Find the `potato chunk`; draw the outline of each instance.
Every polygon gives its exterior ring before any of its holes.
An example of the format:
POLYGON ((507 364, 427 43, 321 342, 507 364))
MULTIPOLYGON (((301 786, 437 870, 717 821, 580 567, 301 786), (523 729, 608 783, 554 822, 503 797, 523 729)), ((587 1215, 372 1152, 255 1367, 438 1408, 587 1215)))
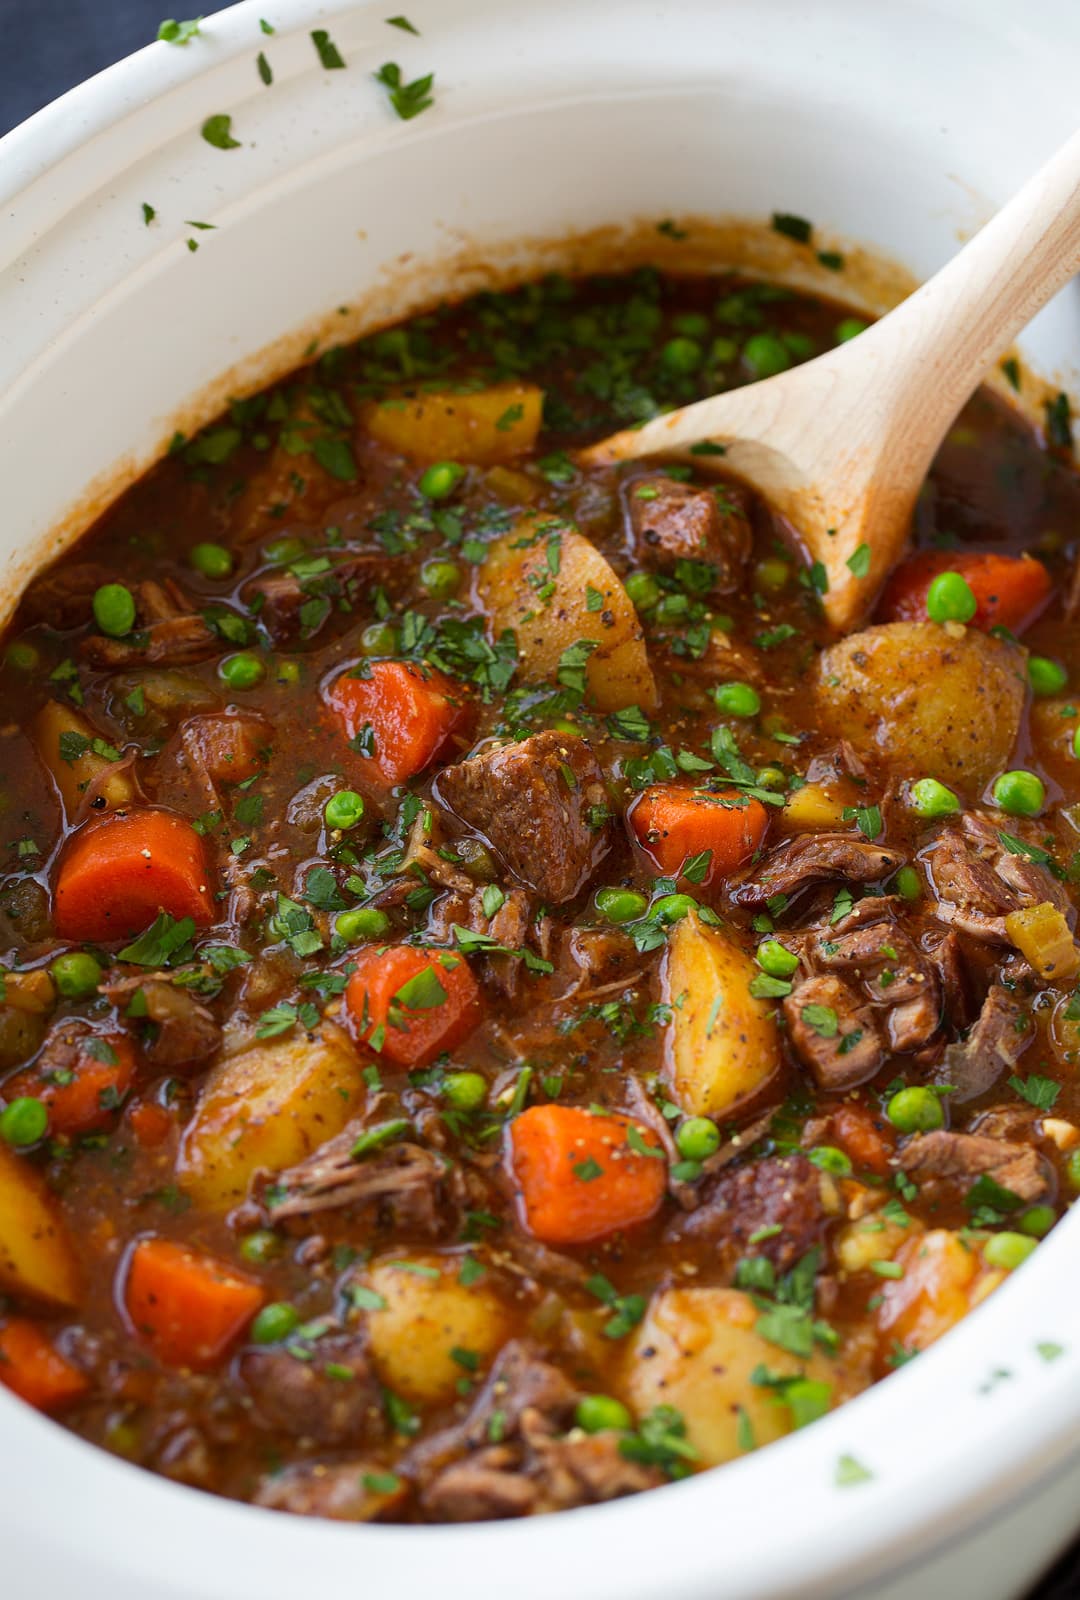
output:
POLYGON ((667 1037, 667 1074, 674 1099, 687 1114, 724 1117, 762 1088, 780 1067, 780 1045, 774 1007, 750 995, 749 986, 758 968, 726 932, 705 926, 693 911, 674 926, 662 970, 662 997, 673 1009, 667 1037))
POLYGON ((362 423, 369 435, 385 446, 417 460, 431 462, 446 460, 467 464, 492 465, 510 460, 533 448, 542 422, 543 391, 533 385, 509 382, 471 393, 450 391, 421 393, 413 396, 390 398, 363 408, 362 423))
POLYGON ((73 1307, 79 1299, 80 1285, 77 1261, 72 1241, 50 1193, 31 1164, 0 1144, 0 1290, 22 1297, 60 1307, 73 1307))
POLYGON ((676 1408, 685 1420, 688 1440, 697 1451, 702 1465, 714 1466, 743 1454, 750 1438, 759 1447, 788 1433, 793 1425, 792 1409, 775 1387, 753 1383, 751 1375, 760 1367, 779 1377, 801 1377, 829 1388, 810 1392, 819 1405, 836 1401, 837 1365, 818 1351, 804 1361, 771 1343, 756 1331, 760 1315, 749 1296, 737 1290, 718 1288, 667 1289, 655 1295, 626 1355, 625 1394, 639 1416, 662 1404, 676 1408))
POLYGON ((371 1354, 382 1380, 397 1394, 417 1404, 446 1403, 455 1397, 459 1380, 484 1367, 510 1332, 507 1311, 484 1282, 462 1285, 459 1275, 462 1258, 410 1252, 374 1262, 364 1277, 365 1284, 384 1301, 383 1308, 370 1311, 367 1318, 371 1354))
POLYGON ((900 622, 868 628, 829 647, 819 658, 817 693, 822 723, 833 733, 848 738, 862 755, 908 774, 929 775, 974 794, 1006 766, 1017 737, 1026 691, 1024 650, 973 629, 958 631, 948 625, 900 622))
POLYGON ((91 749, 91 741, 99 738, 98 730, 76 710, 57 701, 47 701, 31 724, 34 742, 43 763, 54 780, 69 821, 74 818, 89 786, 95 780, 103 780, 100 791, 109 809, 131 805, 137 797, 130 774, 127 770, 114 770, 117 763, 91 749), (78 750, 81 744, 82 753, 65 756, 65 749, 78 750))
POLYGON ((583 640, 594 646, 586 661, 587 692, 601 711, 615 711, 635 704, 649 711, 657 704, 657 693, 636 611, 614 571, 593 544, 574 528, 551 517, 531 515, 520 520, 512 531, 492 545, 477 577, 480 599, 496 636, 508 629, 516 634, 522 680, 555 682, 563 651, 583 640))
POLYGON ((177 1167, 177 1182, 205 1208, 226 1210, 245 1198, 251 1176, 258 1167, 278 1171, 297 1163, 338 1132, 360 1107, 365 1093, 360 1063, 342 1033, 326 1024, 321 1037, 311 1041, 299 1034, 257 1045, 221 1063, 207 1078, 194 1116, 185 1133, 177 1167))

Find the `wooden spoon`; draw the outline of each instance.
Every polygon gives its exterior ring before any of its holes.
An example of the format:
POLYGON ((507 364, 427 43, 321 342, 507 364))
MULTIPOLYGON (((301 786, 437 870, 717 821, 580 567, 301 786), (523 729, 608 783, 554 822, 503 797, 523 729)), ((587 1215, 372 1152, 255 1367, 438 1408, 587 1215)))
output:
POLYGON ((945 433, 994 360, 1035 313, 1080 269, 1080 136, 1078 132, 949 263, 902 304, 853 340, 781 375, 682 408, 616 434, 580 454, 588 466, 664 455, 708 465, 710 457, 692 455, 692 446, 707 440, 724 446, 723 470, 755 487, 797 531, 813 560, 822 562, 829 585, 822 598, 827 618, 839 631, 858 626, 869 613, 885 578, 905 550, 916 496, 945 433))

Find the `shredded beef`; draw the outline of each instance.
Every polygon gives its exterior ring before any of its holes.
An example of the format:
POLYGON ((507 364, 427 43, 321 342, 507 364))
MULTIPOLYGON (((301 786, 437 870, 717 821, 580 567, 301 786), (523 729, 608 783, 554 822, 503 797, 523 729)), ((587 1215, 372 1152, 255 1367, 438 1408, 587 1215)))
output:
POLYGON ((955 1092, 949 1097, 952 1104, 963 1104, 986 1092, 1006 1074, 1013 1071, 1019 1058, 1035 1036, 1031 1016, 1003 986, 995 984, 989 990, 977 1021, 964 1041, 949 1045, 945 1051, 942 1071, 943 1081, 953 1086, 955 1092))
POLYGON ((874 1076, 884 1060, 884 1044, 873 1007, 864 1001, 849 982, 833 974, 827 973, 802 978, 782 1003, 793 1051, 821 1089, 838 1090, 861 1084, 874 1076))
POLYGON ((749 1252, 765 1255, 784 1272, 822 1240, 828 1217, 823 1204, 820 1172, 802 1153, 795 1153, 781 1157, 767 1156, 722 1173, 696 1211, 677 1218, 669 1226, 665 1238, 676 1243, 683 1239, 706 1240, 733 1260, 749 1252), (751 1244, 751 1237, 773 1227, 781 1230, 751 1244))
POLYGON ((913 1137, 900 1155, 900 1163, 905 1173, 918 1185, 921 1198, 932 1202, 940 1200, 964 1200, 979 1177, 984 1175, 1028 1204, 1044 1199, 1051 1188, 1048 1170, 1035 1148, 992 1137, 939 1130, 913 1137))
POLYGON ((942 1007, 940 987, 934 967, 903 928, 892 922, 888 907, 878 920, 849 928, 850 919, 820 935, 814 948, 813 961, 827 970, 842 973, 849 982, 859 981, 867 998, 881 1008, 891 1050, 898 1052, 911 1051, 926 1043, 939 1027, 942 1007))
POLYGON ((587 742, 577 735, 545 731, 516 744, 493 747, 443 771, 436 780, 439 796, 464 821, 482 833, 513 874, 550 904, 563 904, 580 892, 610 848, 614 837, 603 774, 587 742))
POLYGON ((1006 848, 1000 829, 978 813, 966 813, 959 824, 947 825, 924 853, 937 901, 935 914, 939 919, 976 938, 1002 944, 1010 943, 1005 917, 1014 911, 1048 902, 1066 913, 1071 910, 1065 891, 1044 866, 1006 848))
POLYGON ((896 852, 846 834, 802 834, 785 840, 768 853, 749 878, 734 888, 730 896, 736 904, 755 908, 763 906, 774 896, 783 893, 789 899, 812 884, 831 879, 860 883, 877 881, 893 872, 901 865, 902 857, 896 852))
POLYGON ((299 1515, 316 1516, 347 1522, 364 1522, 376 1520, 391 1510, 398 1510, 408 1494, 408 1485, 400 1478, 396 1489, 381 1492, 370 1486, 370 1480, 385 1476, 385 1469, 375 1462, 350 1460, 332 1462, 302 1461, 265 1476, 260 1482, 252 1498, 254 1504, 299 1515))
POLYGON ((627 486, 626 496, 632 551, 637 559, 663 569, 674 568, 679 559, 708 563, 716 569, 713 592, 729 592, 738 586, 751 549, 753 535, 745 493, 729 485, 702 487, 678 482, 662 473, 636 479, 627 486))
POLYGON ((351 554, 322 572, 296 572, 289 567, 260 574, 244 585, 243 596, 245 604, 256 607, 260 622, 266 627, 275 643, 279 644, 299 634, 309 639, 319 632, 337 604, 343 600, 349 607, 359 587, 369 587, 379 581, 387 564, 385 555, 373 552, 351 554))
POLYGON ((122 1021, 137 1032, 144 1056, 156 1067, 170 1071, 202 1063, 215 1053, 221 1044, 222 1031, 210 1011, 188 990, 177 986, 171 973, 156 973, 141 977, 115 978, 101 985, 101 992, 120 1010, 122 1021), (140 994, 142 999, 137 1016, 129 1016, 130 1006, 140 994), (149 1031, 142 1025, 147 1021, 153 1025, 149 1031))
POLYGON ((357 1121, 320 1147, 301 1164, 276 1174, 257 1174, 252 1192, 268 1219, 276 1222, 349 1206, 377 1206, 392 1225, 432 1237, 452 1227, 457 1216, 457 1202, 462 1196, 463 1174, 442 1157, 412 1142, 402 1142, 372 1156, 355 1159, 352 1152, 365 1126, 357 1121))
POLYGON ((99 587, 116 581, 115 571, 98 563, 65 561, 33 582, 27 592, 23 603, 31 620, 59 630, 74 628, 86 622, 90 618, 93 596, 99 587))
POLYGON ((331 1332, 308 1342, 246 1348, 236 1360, 237 1374, 249 1394, 257 1420, 266 1428, 327 1446, 339 1446, 380 1438, 386 1433, 380 1386, 372 1373, 361 1335, 331 1332))

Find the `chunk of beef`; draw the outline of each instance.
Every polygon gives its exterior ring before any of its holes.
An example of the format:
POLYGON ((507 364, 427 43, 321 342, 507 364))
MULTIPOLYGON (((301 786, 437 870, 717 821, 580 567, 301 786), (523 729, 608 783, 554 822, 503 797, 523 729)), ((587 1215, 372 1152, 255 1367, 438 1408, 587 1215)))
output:
POLYGON ((386 1430, 380 1386, 372 1373, 362 1338, 354 1333, 329 1333, 313 1340, 244 1349, 236 1359, 236 1373, 251 1399, 255 1417, 264 1428, 327 1446, 341 1446, 382 1438, 386 1430))
POLYGON ((903 862, 900 853, 846 834, 836 833, 808 834, 784 840, 768 853, 749 878, 733 889, 731 897, 736 904, 755 908, 763 906, 775 895, 782 894, 790 898, 812 884, 832 879, 853 883, 875 882, 895 871, 903 862))
POLYGON ((964 1027, 970 1018, 970 986, 963 960, 959 936, 950 928, 939 937, 925 936, 923 942, 926 953, 937 971, 941 987, 944 1017, 951 1027, 957 1029, 964 1027))
POLYGON ((626 499, 632 552, 637 559, 665 570, 674 568, 679 559, 708 563, 717 570, 712 590, 723 593, 737 589, 752 546, 752 532, 748 498, 742 490, 726 485, 703 487, 679 482, 661 473, 638 478, 627 486, 626 499))
POLYGON ((463 1452, 490 1442, 492 1420, 497 1416, 502 1437, 507 1442, 520 1436, 523 1415, 529 1410, 545 1416, 553 1430, 570 1427, 581 1393, 560 1369, 549 1362, 531 1341, 514 1339, 505 1343, 490 1371, 485 1384, 473 1402, 466 1419, 418 1443, 410 1453, 410 1471, 414 1467, 427 1478, 463 1452))
POLYGON ((364 1126, 354 1122, 301 1163, 278 1174, 257 1174, 252 1192, 267 1218, 276 1222, 352 1206, 375 1206, 388 1224, 410 1232, 434 1236, 455 1226, 467 1179, 442 1156, 411 1142, 399 1143, 375 1155, 356 1159, 352 1153, 364 1126))
POLYGON ((978 813, 966 813, 959 824, 947 825, 923 854, 936 896, 935 916, 976 938, 1002 944, 1010 943, 1004 919, 1012 912, 1046 902, 1067 913, 1072 910, 1065 891, 1042 864, 1007 849, 1000 829, 978 813))
POLYGON ((276 644, 298 635, 309 639, 319 632, 336 606, 342 602, 350 609, 361 587, 368 589, 383 578, 387 564, 386 556, 373 552, 352 553, 319 570, 320 558, 316 556, 294 566, 258 574, 243 587, 243 600, 254 608, 276 644))
POLYGON ((175 985, 175 974, 156 973, 141 977, 113 978, 101 985, 101 992, 121 1011, 123 1021, 137 1032, 145 1057, 160 1070, 172 1071, 201 1064, 216 1052, 222 1042, 222 1031, 212 1014, 189 990, 175 985))
POLYGON ((115 639, 95 634, 81 642, 80 653, 94 667, 105 670, 137 666, 141 664, 177 664, 197 662, 216 654, 221 647, 217 636, 199 614, 189 614, 156 623, 129 638, 115 639))
POLYGON ((884 1044, 873 1007, 863 1001, 850 983, 831 973, 805 977, 782 1002, 793 1051, 820 1088, 834 1091, 855 1086, 872 1078, 884 1061, 884 1044))
POLYGON ((952 1104, 964 1104, 989 1090, 1005 1074, 1013 1071, 1019 1058, 1034 1037, 1034 1027, 1029 1013, 1003 986, 995 984, 989 990, 977 1021, 964 1041, 950 1044, 945 1051, 942 1072, 944 1081, 953 1086, 952 1104))
POLYGON ((385 1469, 377 1463, 357 1460, 331 1462, 301 1461, 262 1478, 252 1498, 254 1504, 295 1514, 351 1522, 365 1522, 378 1520, 401 1507, 408 1497, 409 1487, 405 1480, 398 1478, 396 1488, 371 1487, 373 1482, 386 1477, 385 1469))
POLYGON ((103 585, 115 581, 115 572, 98 563, 66 561, 37 578, 28 589, 23 604, 31 620, 59 630, 74 628, 91 619, 93 594, 103 585))
POLYGON ((455 927, 461 927, 483 935, 501 948, 482 957, 481 975, 494 989, 512 999, 520 988, 523 958, 510 952, 523 950, 527 944, 535 944, 535 923, 531 901, 523 889, 512 888, 497 911, 490 917, 484 909, 482 889, 473 889, 470 893, 453 892, 441 896, 431 907, 428 926, 431 937, 438 942, 453 942, 455 927))
POLYGON ((515 876, 549 903, 560 904, 571 899, 582 889, 611 847, 614 835, 603 774, 588 744, 580 736, 544 731, 516 744, 491 748, 443 771, 436 782, 439 795, 466 823, 480 831, 515 876))
POLYGON ((667 1241, 677 1243, 684 1239, 706 1240, 732 1261, 750 1252, 767 1256, 780 1271, 786 1271, 822 1240, 828 1219, 822 1197, 822 1174, 803 1154, 797 1153, 783 1156, 767 1156, 722 1173, 697 1210, 674 1220, 665 1234, 667 1241), (751 1245, 751 1237, 775 1228, 780 1229, 751 1245))
POLYGON ((883 917, 849 928, 849 919, 819 936, 813 951, 815 965, 844 974, 848 982, 859 981, 866 996, 884 1011, 883 1019, 892 1051, 911 1051, 926 1043, 938 1029, 942 1009, 941 992, 935 968, 903 928, 893 923, 887 908, 883 917))
POLYGON ((913 1137, 901 1153, 900 1164, 905 1173, 919 1186, 921 1198, 931 1201, 964 1199, 979 1178, 985 1175, 1028 1205, 1046 1198, 1051 1188, 1049 1169, 1036 1150, 1030 1146, 992 1137, 939 1130, 913 1137))
POLYGON ((186 719, 179 733, 187 765, 198 775, 210 790, 223 783, 235 784, 248 780, 260 771, 273 739, 273 729, 266 719, 253 712, 198 715, 186 719))

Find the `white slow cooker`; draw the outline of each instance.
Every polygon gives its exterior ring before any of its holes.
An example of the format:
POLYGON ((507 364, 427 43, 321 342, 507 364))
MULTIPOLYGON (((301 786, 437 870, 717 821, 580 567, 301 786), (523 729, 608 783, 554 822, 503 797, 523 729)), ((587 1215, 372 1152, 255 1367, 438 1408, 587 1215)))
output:
MULTIPOLYGON (((401 0, 419 36, 387 25, 388 0, 248 0, 208 21, 186 47, 155 44, 81 87, 0 141, 0 607, 181 429, 206 421, 227 395, 288 370, 313 337, 338 338, 430 298, 434 289, 488 281, 566 256, 546 241, 639 220, 795 211, 926 276, 1073 130, 1080 68, 1080 9, 1063 0, 641 0, 401 0), (396 119, 373 72, 392 59, 409 79, 435 71, 434 106, 409 123, 396 119), (214 149, 198 131, 213 116, 229 115, 237 148, 214 149), (309 36, 325 27, 348 65, 325 70, 309 36), (262 50, 274 71, 268 88, 255 68, 262 50)), ((819 1600, 1017 1597, 1080 1526, 1080 1215, 1067 1219, 1013 1278, 942 1343, 838 1413, 744 1461, 636 1499, 522 1523, 419 1528, 337 1526, 256 1510, 162 1481, 86 1445, 0 1390, 0 1595, 13 1600, 277 1600, 336 1593, 376 1600, 568 1600, 819 1600)), ((1073 287, 1042 314, 1021 343, 1034 369, 1074 389, 1080 362, 1080 296, 1073 287)))

